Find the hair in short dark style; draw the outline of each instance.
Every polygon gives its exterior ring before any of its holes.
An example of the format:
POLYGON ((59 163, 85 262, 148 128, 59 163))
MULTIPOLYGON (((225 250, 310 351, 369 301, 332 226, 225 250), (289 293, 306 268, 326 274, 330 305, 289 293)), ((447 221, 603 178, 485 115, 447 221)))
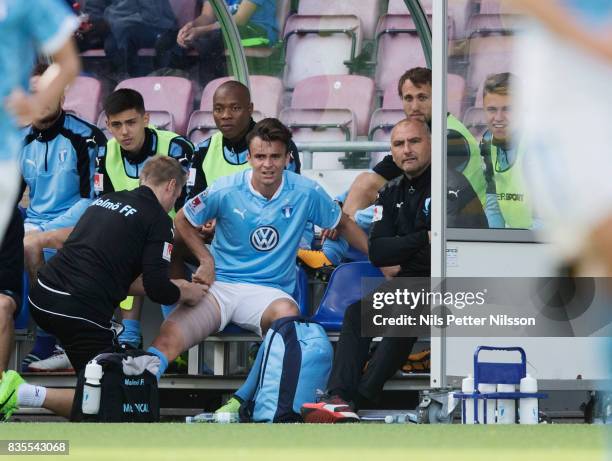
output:
POLYGON ((160 185, 169 181, 175 179, 178 187, 182 188, 185 184, 187 180, 187 174, 178 161, 168 156, 155 156, 146 162, 139 176, 140 184, 146 182, 151 185, 156 186, 160 185))
POLYGON ((416 67, 406 71, 400 78, 398 82, 398 93, 401 99, 402 95, 402 88, 404 84, 407 80, 411 80, 412 84, 419 87, 425 85, 432 85, 432 72, 430 69, 421 67, 416 67))
POLYGON ((484 84, 483 91, 483 97, 490 93, 502 95, 508 95, 510 91, 510 88, 515 80, 515 76, 513 74, 508 72, 503 72, 505 73, 492 74, 487 77, 484 84))
POLYGON ((252 140, 257 137, 266 142, 279 141, 286 146, 286 154, 289 150, 289 145, 292 135, 288 128, 276 118, 266 118, 256 123, 252 130, 248 133, 246 138, 248 146, 250 146, 252 140))
POLYGON ((145 113, 144 101, 142 95, 133 89, 123 88, 115 91, 106 98, 103 104, 103 108, 107 116, 110 116, 118 114, 124 111, 133 109, 141 114, 145 113))

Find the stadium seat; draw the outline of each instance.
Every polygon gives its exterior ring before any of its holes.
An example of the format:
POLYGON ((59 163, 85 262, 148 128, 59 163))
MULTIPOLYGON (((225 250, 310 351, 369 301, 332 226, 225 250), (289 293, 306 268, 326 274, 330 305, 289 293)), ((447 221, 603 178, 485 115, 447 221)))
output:
MULTIPOLYGON (((409 11, 406 5, 404 0, 389 0, 388 4, 387 13, 392 14, 398 14, 402 15, 409 14, 409 11)), ((433 10, 433 0, 421 0, 420 2, 426 14, 431 15, 433 10)))
POLYGON ((296 109, 350 109, 355 115, 357 123, 357 135, 366 135, 369 117, 374 103, 375 90, 373 81, 368 77, 353 75, 321 75, 303 79, 296 83, 291 100, 291 108, 296 109))
MULTIPOLYGON (((338 142, 354 140, 356 123, 355 114, 349 109, 296 109, 288 108, 281 111, 280 119, 292 132, 294 142, 338 142)), ((344 152, 322 152, 313 157, 311 169, 342 169, 343 165, 337 160, 344 156, 344 152)), ((302 158, 302 168, 309 168, 309 162, 302 158)))
MULTIPOLYGON (((277 118, 281 108, 283 93, 283 88, 282 81, 275 77, 263 75, 250 75, 249 81, 254 109, 260 113, 262 118, 267 117, 277 118)), ((222 84, 233 79, 232 77, 222 77, 210 81, 203 90, 200 102, 200 110, 205 111, 211 111, 213 104, 213 96, 218 87, 222 84)))
POLYGON ((320 324, 329 332, 338 332, 341 328, 345 311, 348 306, 361 299, 367 294, 362 291, 362 277, 379 278, 368 283, 368 291, 373 290, 384 281, 383 275, 378 268, 372 266, 370 262, 366 261, 357 261, 339 265, 333 272, 330 279, 318 309, 312 319, 320 324))
POLYGON ((301 15, 355 15, 360 19, 364 38, 371 41, 374 37, 376 23, 382 4, 382 0, 361 0, 354 2, 349 2, 345 0, 300 0, 297 13, 301 15))
POLYGON ((470 17, 467 27, 468 36, 471 38, 475 36, 481 36, 493 33, 510 35, 520 28, 523 17, 519 15, 503 14, 505 15, 495 14, 478 14, 470 17))
POLYGON ((487 128, 487 125, 484 108, 480 107, 469 107, 465 112, 462 121, 466 128, 473 134, 475 138, 479 141, 487 128))
POLYGON ((480 0, 479 13, 482 14, 517 14, 521 12, 512 6, 510 2, 505 1, 501 0, 480 0))
POLYGON ((191 113, 187 131, 187 137, 192 143, 197 144, 213 135, 218 130, 215 125, 212 112, 208 111, 198 110, 191 113))
POLYGON ((65 100, 63 106, 66 111, 74 114, 95 125, 98 118, 98 114, 100 110, 101 94, 101 83, 96 79, 92 77, 82 76, 78 76, 72 84, 67 89, 65 95, 65 100))
POLYGON ((285 67, 283 81, 286 88, 293 88, 298 81, 314 75, 334 75, 351 73, 346 63, 353 60, 361 50, 362 35, 359 17, 352 15, 325 16, 319 15, 291 15, 287 21, 284 34, 285 46, 285 67))
POLYGON ((391 130, 396 123, 405 118, 405 112, 401 109, 388 109, 382 108, 376 110, 372 115, 368 132, 368 139, 376 141, 390 141, 390 136, 391 130))
POLYGON ((419 66, 425 66, 425 59, 420 40, 417 34, 414 23, 410 15, 387 15, 380 17, 376 32, 376 69, 375 80, 377 89, 382 90, 397 82, 400 76, 408 69, 419 66))
MULTIPOLYGON (((189 118, 193 105, 193 83, 189 80, 179 77, 164 76, 160 77, 145 77, 128 79, 121 82, 117 85, 116 89, 125 88, 130 88, 139 91, 143 96, 145 103, 145 107, 148 112, 167 112, 171 114, 174 125, 174 130, 180 134, 185 134, 189 118)), ((156 116, 156 120, 162 123, 162 119, 156 116)), ((163 123, 168 123, 167 118, 163 123)))
MULTIPOLYGON (((170 112, 166 111, 146 110, 150 117, 150 125, 151 125, 161 130, 175 131, 175 126, 173 117, 170 112)), ((108 139, 111 139, 113 136, 106 126, 106 115, 103 110, 99 115, 96 125, 100 128, 108 139)))
POLYGON ((488 75, 495 73, 506 72, 511 69, 511 65, 513 41, 513 37, 509 35, 491 34, 493 35, 479 36, 474 37, 469 40, 468 50, 469 64, 467 78, 467 86, 469 95, 474 95, 481 83, 485 80, 488 75))

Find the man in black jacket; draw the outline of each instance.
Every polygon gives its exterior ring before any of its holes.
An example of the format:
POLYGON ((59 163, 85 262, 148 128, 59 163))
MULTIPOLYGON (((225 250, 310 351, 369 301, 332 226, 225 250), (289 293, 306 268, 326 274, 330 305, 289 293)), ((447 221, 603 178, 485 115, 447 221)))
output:
MULTIPOLYGON (((374 265, 380 267, 398 266, 397 277, 430 277, 431 181, 430 167, 431 159, 431 146, 429 129, 425 121, 406 119, 396 124, 391 133, 391 154, 396 165, 403 173, 380 190, 375 206, 373 222, 369 240, 369 258, 374 265)), ((327 389, 327 394, 319 403, 305 404, 302 409, 305 422, 347 422, 360 420, 355 411, 363 402, 375 400, 381 392, 384 384, 402 365, 416 341, 416 337, 384 337, 371 358, 364 373, 362 371, 367 362, 371 338, 362 336, 361 300, 347 307, 327 389)), ((447 198, 449 212, 459 224, 484 224, 486 220, 478 197, 466 179, 459 173, 451 174, 449 169, 448 193, 447 198)))
MULTIPOLYGON (((41 327, 59 339, 77 373, 96 355, 117 346, 116 333, 111 324, 114 309, 128 294, 147 295, 155 302, 169 304, 180 302, 195 306, 202 298, 209 287, 184 280, 169 280, 168 273, 173 238, 172 221, 167 213, 173 208, 186 180, 186 174, 177 161, 162 155, 147 162, 140 175, 141 186, 134 190, 111 193, 93 202, 80 219, 64 246, 38 273, 38 278, 29 295, 32 316, 41 327)), ((14 371, 4 372, 0 384, 0 412, 7 417, 18 407, 43 407, 63 416, 69 416, 74 394, 73 389, 48 389, 28 384, 14 371)))

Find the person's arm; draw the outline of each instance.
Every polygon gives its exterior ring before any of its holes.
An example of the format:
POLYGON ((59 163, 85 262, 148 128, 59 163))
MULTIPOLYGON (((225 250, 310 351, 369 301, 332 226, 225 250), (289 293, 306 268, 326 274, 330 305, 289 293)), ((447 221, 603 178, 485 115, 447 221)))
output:
POLYGON ((562 6, 558 0, 506 0, 511 2, 533 16, 558 35, 563 38, 576 44, 585 50, 600 57, 612 63, 612 31, 609 30, 604 33, 593 33, 591 29, 587 29, 579 23, 571 12, 562 6))
POLYGON ((368 254, 368 238, 364 231, 346 214, 342 213, 340 220, 336 228, 341 236, 342 236, 347 240, 349 244, 363 253, 368 254))
POLYGON ((31 280, 35 280, 37 272, 44 263, 43 249, 48 248, 61 249, 74 227, 68 227, 46 232, 37 232, 27 233, 24 238, 24 257, 25 265, 30 275, 31 280))
POLYGON ((377 202, 369 238, 369 258, 373 265, 379 267, 400 265, 404 264, 409 260, 417 256, 430 242, 428 229, 424 227, 420 230, 402 236, 398 236, 395 224, 395 213, 397 213, 397 209, 391 195, 383 191, 377 202))
POLYGON ((180 238, 198 260, 199 266, 192 278, 193 281, 211 286, 215 279, 215 274, 214 261, 211 254, 203 243, 200 234, 201 226, 211 220, 218 217, 218 212, 223 206, 219 204, 222 199, 222 192, 215 188, 219 181, 212 187, 207 189, 190 200, 185 205, 179 212, 175 218, 175 229, 180 238))
POLYGON ((92 203, 93 199, 87 198, 82 198, 63 213, 52 220, 40 224, 39 226, 43 232, 45 232, 65 228, 73 227, 88 207, 92 203))
POLYGON ((6 103, 7 109, 16 116, 21 124, 29 124, 44 117, 46 108, 53 105, 61 97, 66 87, 78 74, 80 70, 80 63, 73 40, 69 39, 52 56, 54 63, 41 75, 38 85, 38 90, 36 94, 26 94, 22 88, 15 88, 7 98, 6 103))
POLYGON ((386 184, 387 180, 382 176, 374 172, 365 172, 358 175, 352 184, 349 190, 345 201, 343 205, 343 212, 352 217, 354 216, 356 212, 369 206, 375 201, 379 190, 386 184))

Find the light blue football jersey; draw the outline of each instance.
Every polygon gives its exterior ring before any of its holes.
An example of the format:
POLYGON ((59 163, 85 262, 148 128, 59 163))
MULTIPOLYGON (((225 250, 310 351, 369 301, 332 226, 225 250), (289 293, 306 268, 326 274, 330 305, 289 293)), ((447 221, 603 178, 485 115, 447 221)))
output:
POLYGON ((17 86, 27 91, 32 67, 38 52, 51 55, 57 52, 72 35, 79 25, 79 21, 69 10, 65 1, 57 0, 0 0, 0 140, 0 161, 15 158, 19 152, 22 142, 15 120, 4 108, 4 100, 17 86))
POLYGON ((216 279, 223 282, 250 283, 278 288, 290 294, 294 291, 295 279, 295 261, 297 249, 306 224, 310 222, 323 228, 335 228, 341 217, 341 209, 318 184, 311 180, 289 171, 284 171, 282 183, 274 196, 269 200, 254 190, 251 184, 252 169, 234 175, 220 178, 210 187, 186 203, 183 209, 186 217, 192 225, 199 226, 216 217, 216 230, 212 248, 216 269, 216 279))

